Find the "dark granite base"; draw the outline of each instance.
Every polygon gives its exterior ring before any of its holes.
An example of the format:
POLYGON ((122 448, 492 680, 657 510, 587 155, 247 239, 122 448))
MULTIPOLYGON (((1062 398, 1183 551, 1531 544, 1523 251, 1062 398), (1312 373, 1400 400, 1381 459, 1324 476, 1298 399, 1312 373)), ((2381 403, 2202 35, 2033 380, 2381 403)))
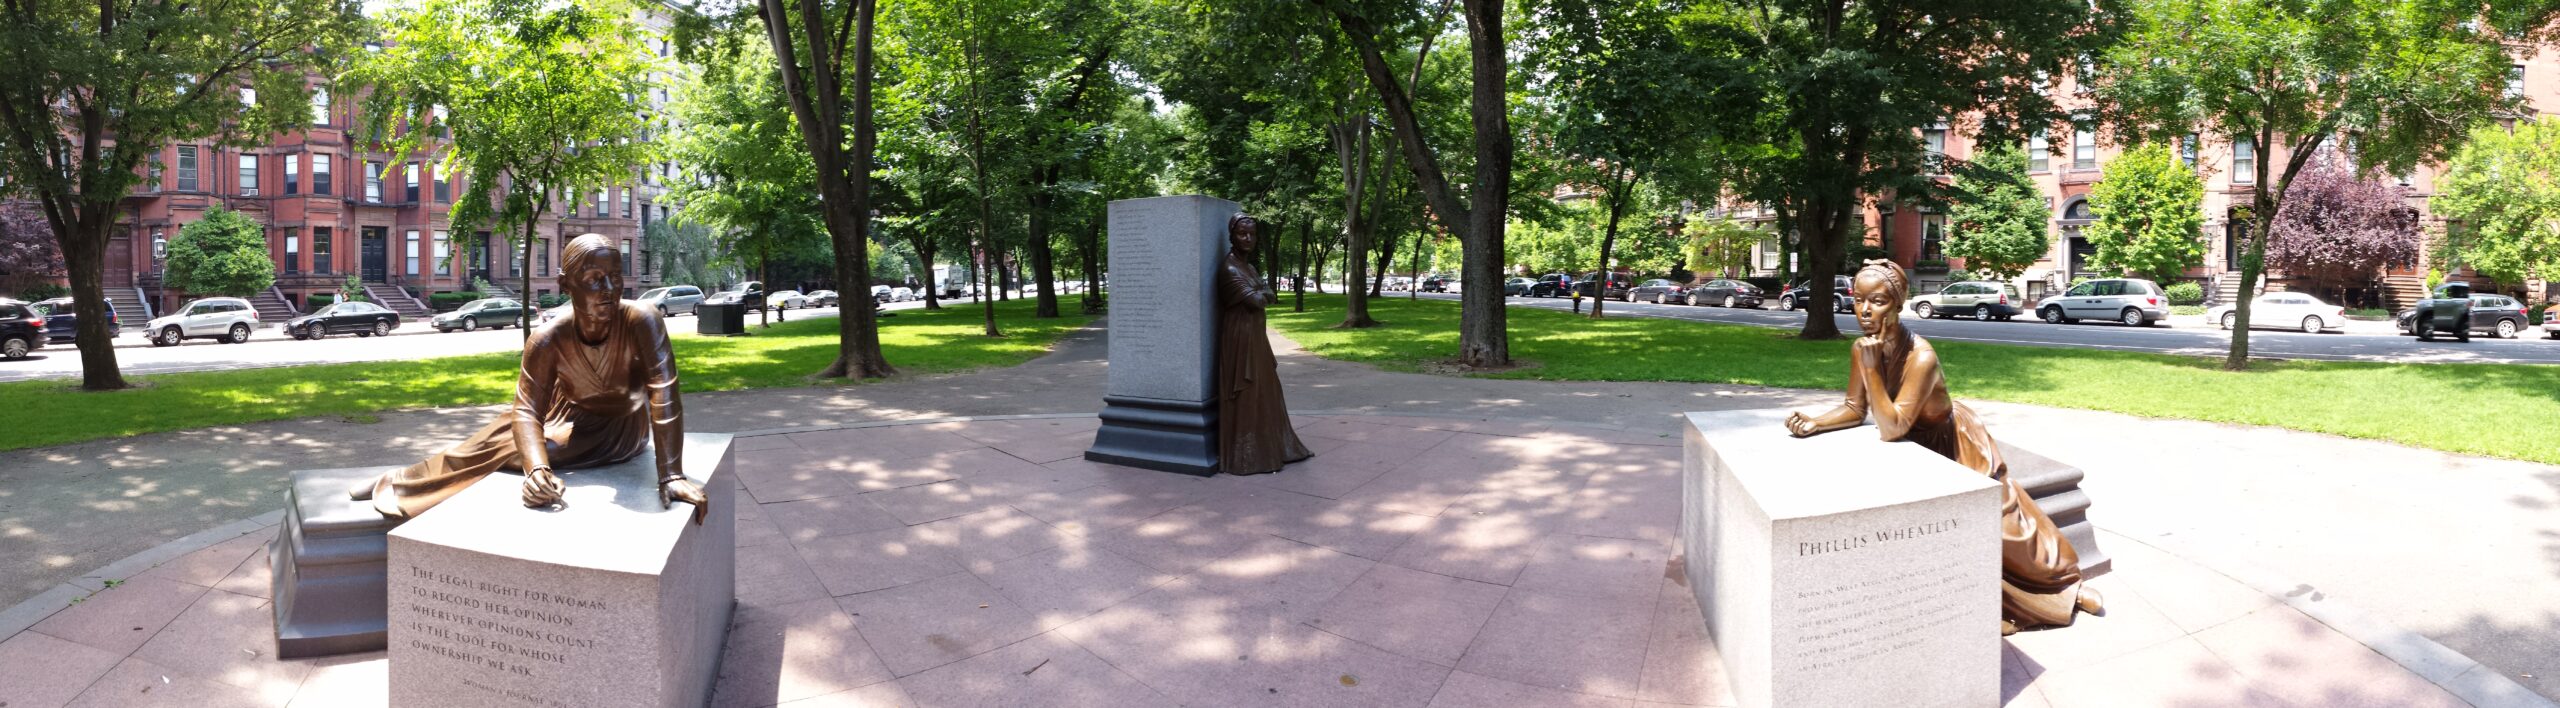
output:
POLYGON ((286 517, 270 550, 276 657, 289 659, 384 650, 387 639, 387 533, 403 520, 383 517, 370 503, 351 500, 346 492, 358 483, 400 468, 398 466, 295 471, 286 517))
POLYGON ((1212 476, 1218 472, 1216 409, 1208 402, 1186 402, 1107 396, 1095 440, 1083 457, 1090 461, 1200 476, 1212 476))
POLYGON ((2111 559, 2097 544, 2094 526, 2086 519, 2091 500, 2078 486, 2085 474, 2079 468, 2006 444, 2000 444, 2001 452, 2008 466, 2010 478, 2029 494, 2071 543, 2080 561, 2084 578, 2093 578, 2111 571, 2111 559))

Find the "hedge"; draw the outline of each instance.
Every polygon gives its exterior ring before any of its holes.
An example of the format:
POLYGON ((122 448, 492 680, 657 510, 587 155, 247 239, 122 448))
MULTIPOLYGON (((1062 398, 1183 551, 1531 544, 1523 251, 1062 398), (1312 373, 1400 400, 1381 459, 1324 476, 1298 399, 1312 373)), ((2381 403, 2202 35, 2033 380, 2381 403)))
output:
POLYGON ((465 291, 457 292, 434 293, 428 296, 428 303, 431 309, 436 312, 451 312, 472 301, 485 298, 484 293, 465 291))

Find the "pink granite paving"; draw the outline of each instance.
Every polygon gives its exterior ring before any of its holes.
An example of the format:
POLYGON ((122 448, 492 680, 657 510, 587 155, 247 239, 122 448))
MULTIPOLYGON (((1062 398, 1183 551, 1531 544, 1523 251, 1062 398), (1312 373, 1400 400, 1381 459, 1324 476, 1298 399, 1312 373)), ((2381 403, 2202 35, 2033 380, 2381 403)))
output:
MULTIPOLYGON (((1318 458, 1272 476, 1196 478, 1084 462, 1077 454, 1096 426, 1092 417, 953 422, 745 437, 737 447, 739 496, 736 610, 714 706, 1730 706, 1723 667, 1678 567, 1677 439, 1543 424, 1383 416, 1304 416, 1297 422, 1318 458)), ((2109 613, 2064 630, 2024 634, 2004 640, 2003 695, 2010 706, 2460 706, 2466 703, 2357 641, 2246 585, 2128 538, 2104 535, 2118 570, 2092 583, 2107 593, 2109 613)), ((272 659, 264 543, 272 527, 185 554, 68 606, 0 644, 0 706, 375 706, 385 701, 382 654, 290 661, 272 659)))

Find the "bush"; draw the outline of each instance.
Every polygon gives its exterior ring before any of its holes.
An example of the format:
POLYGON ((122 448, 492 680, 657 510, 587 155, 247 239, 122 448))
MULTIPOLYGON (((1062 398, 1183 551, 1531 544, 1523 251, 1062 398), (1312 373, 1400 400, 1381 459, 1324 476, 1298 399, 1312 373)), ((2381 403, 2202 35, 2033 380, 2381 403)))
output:
POLYGON ((309 312, 316 311, 336 303, 336 297, 332 294, 315 294, 307 297, 304 311, 309 312))
POLYGON ((546 309, 555 307, 567 303, 567 297, 563 294, 543 294, 538 296, 537 301, 538 308, 546 309))
POLYGON ((30 303, 69 295, 69 289, 64 285, 49 282, 35 284, 20 291, 19 298, 30 303))
POLYGON ((2204 289, 2200 284, 2192 282, 2178 282, 2165 287, 2166 295, 2172 306, 2188 306, 2201 305, 2204 300, 2204 289))
POLYGON ((428 296, 428 303, 435 312, 450 312, 472 301, 486 297, 481 292, 457 292, 435 293, 428 296))
POLYGON ((364 302, 369 300, 365 290, 357 275, 349 274, 340 288, 346 295, 349 301, 364 302))

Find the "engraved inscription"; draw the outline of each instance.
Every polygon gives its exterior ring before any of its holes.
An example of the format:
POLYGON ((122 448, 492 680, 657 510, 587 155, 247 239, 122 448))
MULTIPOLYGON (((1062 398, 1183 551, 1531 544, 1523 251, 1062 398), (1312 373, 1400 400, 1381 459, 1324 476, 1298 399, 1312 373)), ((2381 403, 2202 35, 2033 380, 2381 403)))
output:
MULTIPOLYGON (((1966 592, 1966 586, 1980 581, 1981 567, 1950 558, 1930 565, 1838 581, 1825 586, 1789 589, 1792 622, 1801 632, 1783 660, 1792 668, 1809 671, 1843 668, 1861 661, 1914 647, 1944 634, 1938 627, 1970 616, 1964 611, 1973 605, 1993 600, 1966 592)), ((1900 553, 1893 545, 1955 530, 1960 522, 1950 519, 1891 526, 1833 537, 1794 542, 1798 557, 1818 557, 1817 563, 1854 562, 1854 558, 1880 553, 1900 553)))
POLYGON ((1112 395, 1184 401, 1202 400, 1206 395, 1210 342, 1208 322, 1215 309, 1204 285, 1211 279, 1221 239, 1205 231, 1203 211, 1218 201, 1175 197, 1111 202, 1107 218, 1111 244, 1109 255, 1111 287, 1108 390, 1112 395))
POLYGON ((502 684, 553 685, 565 678, 559 674, 579 653, 598 648, 602 641, 587 629, 599 625, 601 613, 612 609, 606 601, 569 592, 524 587, 496 579, 469 577, 411 565, 394 572, 405 574, 391 599, 400 611, 402 646, 475 670, 456 678, 465 686, 518 705, 568 708, 560 697, 502 684))

